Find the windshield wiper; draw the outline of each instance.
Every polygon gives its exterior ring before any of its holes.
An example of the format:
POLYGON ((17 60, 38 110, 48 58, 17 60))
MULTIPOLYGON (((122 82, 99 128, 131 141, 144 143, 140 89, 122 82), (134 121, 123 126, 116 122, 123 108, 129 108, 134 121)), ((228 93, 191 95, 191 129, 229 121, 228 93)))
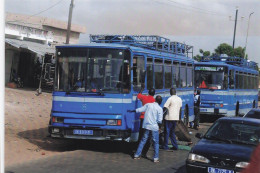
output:
POLYGON ((220 138, 216 136, 212 135, 213 136, 206 136, 203 138, 215 140, 222 141, 230 143, 232 143, 232 141, 227 139, 220 138))

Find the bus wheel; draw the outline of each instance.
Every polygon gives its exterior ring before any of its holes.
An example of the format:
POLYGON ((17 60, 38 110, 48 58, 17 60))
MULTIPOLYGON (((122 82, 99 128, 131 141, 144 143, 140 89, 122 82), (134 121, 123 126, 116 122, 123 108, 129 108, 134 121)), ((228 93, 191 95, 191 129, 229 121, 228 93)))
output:
POLYGON ((239 101, 236 105, 236 109, 235 116, 238 117, 239 115, 239 101))
POLYGON ((185 106, 184 113, 183 122, 185 126, 188 126, 189 124, 189 115, 188 108, 189 107, 185 106))
POLYGON ((252 108, 256 108, 255 100, 254 99, 253 106, 252 108))

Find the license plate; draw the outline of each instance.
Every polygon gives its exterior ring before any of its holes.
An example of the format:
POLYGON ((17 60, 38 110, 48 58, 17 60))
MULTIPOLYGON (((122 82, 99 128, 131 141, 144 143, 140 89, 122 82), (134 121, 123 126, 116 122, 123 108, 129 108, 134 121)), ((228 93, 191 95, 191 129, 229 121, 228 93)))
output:
POLYGON ((73 134, 82 135, 93 135, 93 130, 81 130, 75 129, 74 131, 73 129, 73 134))
POLYGON ((234 171, 233 170, 229 170, 216 168, 208 167, 208 173, 234 173, 234 171))
POLYGON ((207 112, 207 109, 200 109, 200 112, 207 112))

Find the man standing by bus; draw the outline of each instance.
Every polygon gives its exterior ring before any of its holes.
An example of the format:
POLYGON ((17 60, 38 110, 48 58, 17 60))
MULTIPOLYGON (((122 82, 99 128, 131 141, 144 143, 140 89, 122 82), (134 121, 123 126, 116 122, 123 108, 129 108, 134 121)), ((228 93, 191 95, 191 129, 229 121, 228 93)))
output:
POLYGON ((194 113, 195 117, 194 122, 194 129, 198 130, 200 119, 200 90, 197 90, 197 92, 195 96, 194 97, 194 113))
POLYGON ((178 149, 178 147, 174 130, 175 130, 176 124, 180 117, 180 112, 182 105, 182 99, 176 95, 176 90, 175 88, 171 88, 170 90, 171 98, 170 96, 164 105, 164 107, 168 109, 168 112, 165 117, 164 136, 164 142, 162 146, 162 149, 167 150, 169 150, 168 143, 168 141, 169 137, 170 137, 173 148, 171 149, 176 150, 178 149))
MULTIPOLYGON (((148 94, 150 95, 146 96, 148 95, 143 95, 142 93, 144 89, 144 85, 142 85, 141 89, 138 95, 137 94, 137 98, 141 101, 143 106, 148 103, 152 103, 155 102, 154 96, 155 94, 155 89, 153 88, 149 89, 148 94)), ((145 112, 142 112, 140 116, 140 124, 139 133, 138 142, 139 144, 144 134, 145 129, 143 129, 143 124, 145 112)), ((148 138, 147 142, 144 147, 142 154, 143 157, 148 157, 146 156, 150 146, 150 136, 149 139, 148 138)))
POLYGON ((144 134, 140 142, 137 150, 134 156, 134 159, 140 159, 141 153, 150 135, 152 136, 152 139, 154 143, 154 160, 152 160, 156 163, 159 162, 159 127, 161 126, 163 115, 163 111, 160 105, 162 101, 162 97, 158 95, 155 100, 157 100, 153 103, 148 103, 140 108, 139 108, 135 110, 128 110, 128 112, 135 112, 139 113, 141 112, 145 112, 143 124, 144 132, 144 134))

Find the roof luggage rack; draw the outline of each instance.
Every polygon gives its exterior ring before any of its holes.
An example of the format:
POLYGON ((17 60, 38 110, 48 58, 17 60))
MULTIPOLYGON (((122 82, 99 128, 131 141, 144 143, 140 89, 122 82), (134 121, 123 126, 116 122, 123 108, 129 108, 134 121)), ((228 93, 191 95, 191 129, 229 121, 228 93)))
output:
POLYGON ((206 57, 202 57, 201 62, 210 62, 214 61, 218 62, 218 61, 227 63, 228 64, 244 67, 249 68, 256 69, 257 67, 257 63, 253 61, 247 60, 243 58, 239 57, 230 57, 226 55, 223 55, 223 54, 219 56, 206 57))
POLYGON ((193 57, 193 46, 190 46, 183 43, 177 42, 171 42, 170 39, 155 35, 90 35, 90 42, 101 43, 114 43, 123 44, 144 48, 159 51, 175 54, 186 55, 192 54, 193 57))

